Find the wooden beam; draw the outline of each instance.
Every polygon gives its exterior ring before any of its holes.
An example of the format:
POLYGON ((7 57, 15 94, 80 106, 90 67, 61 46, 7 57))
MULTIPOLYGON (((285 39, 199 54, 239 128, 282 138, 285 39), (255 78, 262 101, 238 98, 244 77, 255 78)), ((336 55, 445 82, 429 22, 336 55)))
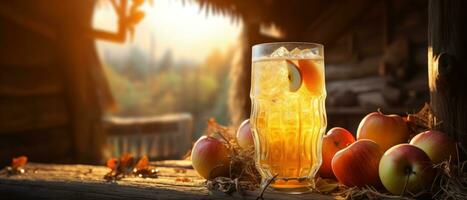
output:
POLYGON ((1 17, 30 30, 43 36, 51 40, 56 40, 57 36, 55 30, 47 25, 40 22, 34 19, 33 17, 27 16, 27 14, 16 11, 15 10, 15 9, 3 3, 1 4, 0 5, 0 17, 1 17))
POLYGON ((61 126, 57 127, 53 127, 48 129, 38 129, 12 133, 14 134, 1 134, 2 138, 0 141, 0 166, 6 166, 11 161, 12 157, 16 157, 22 155, 27 155, 30 160, 41 162, 69 162, 72 158, 72 141, 67 126, 61 126))
POLYGON ((0 76, 0 97, 16 97, 21 96, 25 97, 38 96, 48 96, 59 95, 63 90, 63 82, 61 74, 56 66, 42 66, 25 68, 17 66, 12 67, 8 66, 2 66, 0 76))
POLYGON ((347 30, 351 29, 351 26, 363 15, 368 12, 368 10, 381 0, 372 1, 374 0, 356 0, 354 1, 340 1, 336 2, 326 10, 321 13, 317 18, 312 20, 315 22, 309 26, 303 34, 303 38, 305 38, 326 45, 335 40, 347 30))
POLYGON ((381 56, 374 57, 368 58, 360 62, 346 64, 334 65, 327 65, 325 69, 326 77, 325 75, 326 81, 344 80, 360 78, 371 76, 378 75, 378 70, 381 63, 381 56))
POLYGON ((431 105, 437 120, 436 121, 441 122, 439 129, 451 136, 459 142, 461 157, 463 160, 467 159, 467 60, 467 11, 467 1, 463 0, 429 0, 429 17, 428 40, 429 46, 428 55, 429 85, 431 97, 431 105))
POLYGON ((105 133, 102 126, 102 117, 107 101, 112 98, 109 94, 105 76, 103 76, 102 67, 99 62, 94 40, 86 35, 91 26, 92 19, 94 8, 94 1, 71 1, 66 4, 63 4, 66 15, 61 22, 63 24, 58 31, 59 35, 57 42, 57 47, 59 50, 59 63, 62 67, 66 87, 65 94, 67 101, 67 108, 70 113, 70 125, 72 130, 75 162, 86 163, 98 163, 102 162, 102 157, 103 147, 105 140, 105 133))
POLYGON ((66 125, 69 121, 68 114, 66 107, 65 102, 61 96, 43 96, 38 97, 4 97, 0 98, 0 134, 17 132, 31 130, 46 129, 48 128, 66 125))

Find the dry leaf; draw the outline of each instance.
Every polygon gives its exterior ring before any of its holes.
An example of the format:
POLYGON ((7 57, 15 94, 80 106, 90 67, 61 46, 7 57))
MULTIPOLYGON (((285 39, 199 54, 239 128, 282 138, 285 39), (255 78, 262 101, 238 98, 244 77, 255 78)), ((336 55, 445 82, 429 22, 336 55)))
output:
POLYGON ((149 167, 149 160, 147 156, 142 156, 137 163, 134 168, 137 170, 140 170, 145 169, 149 167))
POLYGON ((11 167, 12 167, 16 169, 24 167, 27 163, 28 159, 26 156, 22 156, 18 157, 12 159, 11 167))
POLYGON ((134 162, 134 157, 128 153, 124 153, 119 159, 115 158, 112 158, 107 161, 106 166, 112 170, 103 177, 109 181, 115 181, 129 175, 134 176, 146 178, 157 178, 159 170, 149 165, 149 160, 147 156, 143 156, 137 161, 139 162, 134 162))
POLYGON ((116 158, 111 158, 107 160, 106 165, 107 167, 113 170, 116 170, 117 169, 118 161, 116 158))
POLYGON ((329 193, 337 189, 338 189, 339 185, 340 184, 336 181, 332 179, 318 179, 316 183, 316 190, 323 193, 329 193))
POLYGON ((174 168, 174 171, 177 173, 186 173, 187 170, 182 168, 174 168))
POLYGON ((120 157, 119 170, 124 172, 131 171, 133 168, 134 163, 134 159, 132 155, 129 153, 125 153, 120 157))
POLYGON ((10 175, 21 174, 25 173, 25 169, 23 167, 27 164, 28 158, 25 156, 21 156, 12 159, 11 166, 8 166, 7 169, 7 173, 10 175))
POLYGON ((440 123, 436 121, 436 119, 430 106, 427 102, 424 106, 419 112, 412 114, 408 114, 407 118, 404 120, 407 122, 410 132, 410 136, 412 137, 421 132, 432 129, 436 128, 440 123))
POLYGON ((176 178, 175 181, 180 182, 192 182, 192 179, 184 177, 178 177, 180 178, 176 178))

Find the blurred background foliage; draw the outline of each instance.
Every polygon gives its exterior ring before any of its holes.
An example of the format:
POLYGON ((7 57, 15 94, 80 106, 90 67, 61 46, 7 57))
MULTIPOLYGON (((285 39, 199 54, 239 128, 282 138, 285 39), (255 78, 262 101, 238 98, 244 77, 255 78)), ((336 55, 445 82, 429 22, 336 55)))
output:
POLYGON ((213 117, 217 119, 220 123, 227 124, 229 120, 227 112, 227 99, 229 83, 228 75, 230 68, 234 48, 230 47, 223 51, 215 48, 202 62, 188 61, 179 61, 175 59, 171 51, 167 50, 159 60, 152 60, 149 55, 138 47, 134 45, 129 51, 125 58, 117 58, 107 55, 105 57, 104 69, 109 81, 113 95, 117 102, 118 107, 114 112, 109 114, 120 116, 150 116, 184 112, 188 112, 192 114, 194 118, 195 128, 195 135, 199 135, 205 127, 204 123, 208 118, 213 117))

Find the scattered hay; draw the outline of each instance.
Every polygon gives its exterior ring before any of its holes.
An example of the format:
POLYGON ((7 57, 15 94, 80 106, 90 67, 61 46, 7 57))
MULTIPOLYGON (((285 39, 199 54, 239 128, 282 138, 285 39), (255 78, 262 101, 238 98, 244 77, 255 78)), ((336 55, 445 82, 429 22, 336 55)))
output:
POLYGON ((228 194, 232 194, 233 192, 237 192, 243 194, 245 190, 256 190, 259 186, 261 180, 260 175, 255 166, 254 155, 254 148, 247 149, 243 149, 238 145, 236 141, 234 128, 225 127, 219 124, 212 118, 208 122, 208 127, 205 134, 219 139, 224 142, 230 153, 230 177, 217 177, 207 180, 206 185, 209 190, 219 191, 228 194))
MULTIPOLYGON (((318 176, 315 180, 315 186, 314 190, 316 193, 355 200, 366 199, 400 199, 405 200, 428 199, 443 200, 447 199, 458 200, 463 200, 467 199, 467 161, 461 162, 458 161, 454 164, 449 161, 445 161, 437 165, 432 166, 437 170, 437 174, 431 188, 416 194, 406 191, 401 195, 393 195, 387 192, 368 186, 359 188, 354 186, 350 188, 343 185, 332 179, 323 179, 318 176)), ((263 200, 263 194, 275 177, 261 185, 261 178, 255 166, 254 155, 254 149, 243 149, 239 147, 235 139, 234 128, 230 128, 217 124, 213 118, 208 121, 208 128, 205 134, 221 139, 229 149, 231 153, 230 173, 230 177, 217 177, 206 181, 206 185, 209 190, 219 191, 228 194, 235 192, 243 194, 245 190, 254 190, 261 189, 256 200, 263 200)), ((417 113, 408 115, 406 119, 410 129, 411 137, 418 133, 435 128, 441 123, 437 121, 429 105, 427 104, 417 113)))
POLYGON ((438 172, 434 182, 433 183, 431 190, 433 194, 433 199, 438 199, 442 200, 447 199, 459 200, 463 200, 467 199, 467 173, 466 169, 467 165, 467 161, 460 163, 459 160, 457 165, 451 165, 449 161, 445 161, 435 166, 438 170, 438 172))

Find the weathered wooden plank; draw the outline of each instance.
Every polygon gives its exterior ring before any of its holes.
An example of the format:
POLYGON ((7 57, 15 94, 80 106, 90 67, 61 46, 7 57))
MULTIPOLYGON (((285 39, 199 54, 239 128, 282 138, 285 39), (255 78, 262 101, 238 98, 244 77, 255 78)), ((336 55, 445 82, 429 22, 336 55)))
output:
POLYGON ((44 96, 42 97, 22 97, 0 98, 0 133, 9 133, 30 130, 44 129, 54 127, 66 125, 68 122, 68 115, 64 100, 61 96, 44 96))
MULTIPOLYGON (((0 13, 0 26, 2 30, 0 34, 0 42, 2 45, 2 49, 6 49, 0 55, 0 65, 21 66, 40 66, 52 64, 56 58, 55 47, 49 40, 38 34, 22 27, 5 18, 4 19, 0 13)), ((5 10, 3 7, 1 10, 5 10)))
POLYGON ((51 65, 49 66, 38 66, 29 68, 25 68, 16 66, 2 66, 1 69, 2 73, 0 73, 0 96, 8 97, 9 96, 33 96, 56 95, 60 94, 63 90, 64 86, 63 83, 62 76, 60 72, 56 66, 51 65))
POLYGON ((326 88, 329 92, 336 90, 349 90, 353 92, 358 93, 377 91, 381 91, 383 88, 385 84, 385 80, 383 77, 377 76, 373 76, 371 77, 354 79, 348 80, 344 80, 329 82, 327 83, 326 88))
POLYGON ((333 2, 335 3, 320 14, 314 21, 306 30, 303 37, 314 41, 319 41, 325 45, 330 43, 344 33, 358 19, 364 14, 367 13, 370 8, 375 5, 377 1, 360 0, 356 1, 333 2), (349 9, 350 6, 353 9, 349 9), (339 13, 338 15, 335 13, 339 13))
MULTIPOLYGON (((175 168, 159 167, 160 173, 160 177, 155 179, 133 178, 125 178, 114 183, 107 182, 102 177, 110 170, 102 166, 79 165, 47 165, 43 164, 29 163, 26 168, 28 172, 22 175, 8 176, 3 172, 0 176, 0 194, 5 197, 21 199, 25 198, 46 199, 140 199, 193 199, 197 200, 222 199, 255 199, 258 191, 247 192, 245 196, 241 196, 235 193, 231 196, 216 192, 212 193, 207 190, 204 185, 205 180, 197 176, 194 170, 188 169, 184 172, 176 171, 175 168), (177 178, 187 178, 188 182, 177 181, 177 178)), ((299 195, 288 195, 267 191, 264 199, 292 200, 299 199, 335 199, 335 197, 311 193, 299 195)))
POLYGON ((45 162, 58 161, 64 162, 67 159, 71 159, 72 147, 71 135, 68 127, 59 127, 51 129, 39 130, 20 132, 16 132, 13 134, 2 134, 2 138, 0 141, 0 167, 8 163, 12 157, 22 155, 28 155, 29 158, 35 161, 45 162))
POLYGON ((467 160, 467 91, 465 87, 467 86, 467 40, 466 36, 467 32, 467 14, 465 11, 467 8, 467 2, 463 0, 429 0, 429 32, 428 37, 429 47, 428 56, 429 84, 431 100, 431 104, 437 121, 442 123, 437 128, 448 134, 454 138, 459 142, 459 149, 461 160, 467 160))
POLYGON ((336 65, 328 65, 325 70, 326 76, 326 80, 329 81, 340 80, 344 80, 360 78, 377 75, 378 73, 379 66, 381 62, 381 57, 377 56, 378 57, 371 57, 361 61, 362 62, 351 63, 336 65))

